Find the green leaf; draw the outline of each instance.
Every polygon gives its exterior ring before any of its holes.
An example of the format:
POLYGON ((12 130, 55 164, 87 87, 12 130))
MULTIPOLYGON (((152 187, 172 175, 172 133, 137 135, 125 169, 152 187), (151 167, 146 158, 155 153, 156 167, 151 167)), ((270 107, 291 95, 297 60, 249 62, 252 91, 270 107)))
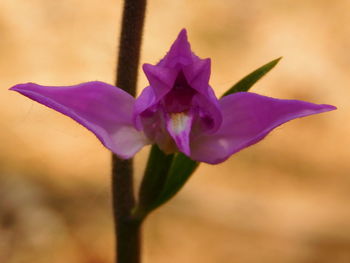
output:
POLYGON ((160 195, 156 202, 154 203, 153 208, 154 209, 165 203, 178 193, 179 191, 184 185, 199 165, 200 163, 193 160, 188 157, 182 153, 178 153, 174 158, 171 166, 167 175, 167 179, 164 186, 163 190, 160 195))
POLYGON ((247 91, 260 79, 273 68, 275 67, 277 63, 281 60, 282 57, 279 58, 274 60, 262 66, 251 73, 242 79, 238 82, 222 95, 222 97, 238 92, 245 92, 247 91))
POLYGON ((168 155, 161 151, 157 145, 153 145, 149 154, 148 160, 143 179, 142 180, 139 193, 139 203, 137 209, 137 213, 139 213, 143 215, 148 213, 151 209, 162 191, 167 179, 167 175, 170 167, 171 167, 174 154, 170 154, 168 155))
POLYGON ((156 145, 152 145, 144 177, 141 184, 139 195, 139 202, 132 215, 142 220, 152 211, 168 201, 181 189, 198 166, 200 162, 193 161, 185 155, 181 153, 178 153, 174 155, 166 155, 156 145))

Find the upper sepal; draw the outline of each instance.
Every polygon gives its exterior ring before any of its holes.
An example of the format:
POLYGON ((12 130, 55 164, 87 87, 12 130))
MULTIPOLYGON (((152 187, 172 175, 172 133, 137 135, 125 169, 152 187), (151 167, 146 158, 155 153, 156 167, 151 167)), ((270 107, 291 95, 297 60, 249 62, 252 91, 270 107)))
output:
POLYGON ((186 29, 182 29, 184 30, 181 30, 177 38, 172 45, 169 51, 166 55, 157 65, 165 67, 175 68, 178 65, 185 65, 193 63, 194 60, 199 59, 192 53, 190 43, 188 42, 187 33, 186 29))

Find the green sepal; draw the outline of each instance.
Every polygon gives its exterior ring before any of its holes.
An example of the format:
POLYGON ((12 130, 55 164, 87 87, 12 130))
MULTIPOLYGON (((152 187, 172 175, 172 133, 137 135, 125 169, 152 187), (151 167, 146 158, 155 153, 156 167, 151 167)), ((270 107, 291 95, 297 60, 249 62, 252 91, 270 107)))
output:
POLYGON ((227 91, 222 95, 222 97, 238 92, 246 92, 260 79, 266 74, 273 68, 275 67, 277 63, 281 60, 282 56, 262 66, 251 73, 242 79, 234 85, 227 91))

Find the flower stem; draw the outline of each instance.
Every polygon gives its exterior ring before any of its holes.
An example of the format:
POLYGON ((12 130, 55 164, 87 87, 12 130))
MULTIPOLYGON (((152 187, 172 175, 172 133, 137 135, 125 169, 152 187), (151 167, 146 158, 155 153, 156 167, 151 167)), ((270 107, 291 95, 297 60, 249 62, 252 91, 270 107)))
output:
MULTIPOLYGON (((112 154, 112 188, 113 208, 115 224, 116 244, 116 263, 140 263, 140 241, 141 223, 138 219, 132 218, 131 214, 135 204, 133 189, 133 160, 122 160, 112 154)), ((146 0, 125 0, 124 5, 121 32, 119 46, 119 50, 117 71, 116 86, 135 96, 136 92, 137 77, 143 28, 146 6, 146 0)))

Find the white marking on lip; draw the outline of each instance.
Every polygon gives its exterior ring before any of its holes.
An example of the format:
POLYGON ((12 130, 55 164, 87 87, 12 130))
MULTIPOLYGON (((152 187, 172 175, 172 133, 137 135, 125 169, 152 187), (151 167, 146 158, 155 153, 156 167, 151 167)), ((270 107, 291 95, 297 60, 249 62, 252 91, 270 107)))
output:
POLYGON ((170 123, 169 127, 172 131, 173 133, 177 135, 181 133, 188 127, 191 117, 184 112, 179 112, 181 113, 174 113, 170 114, 170 120, 171 118, 169 125, 170 123))

